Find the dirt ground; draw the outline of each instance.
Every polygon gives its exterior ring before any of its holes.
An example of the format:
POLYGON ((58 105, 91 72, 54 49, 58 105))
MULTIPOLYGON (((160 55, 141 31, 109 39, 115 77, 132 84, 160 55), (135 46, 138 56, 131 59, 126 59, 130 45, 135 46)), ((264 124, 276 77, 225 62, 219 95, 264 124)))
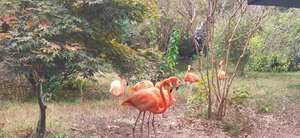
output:
MULTIPOLYGON (((282 109, 285 110, 289 110, 289 112, 284 112, 280 115, 273 113, 259 113, 255 107, 249 107, 241 110, 241 116, 246 120, 242 120, 239 122, 249 122, 239 130, 241 134, 237 136, 231 135, 220 126, 217 121, 209 121, 203 118, 190 118, 182 111, 186 111, 188 107, 184 102, 176 104, 165 113, 166 117, 165 118, 160 115, 155 115, 155 128, 156 136, 160 138, 217 138, 236 137, 259 138, 296 138, 300 137, 300 119, 299 115, 300 107, 299 100, 298 103, 294 102, 294 105, 290 106, 289 109, 282 109)), ((139 112, 133 107, 126 106, 114 110, 111 116, 106 114, 105 111, 96 111, 104 113, 102 117, 77 116, 78 121, 83 122, 70 127, 71 130, 85 134, 87 134, 91 137, 116 138, 127 137, 133 137, 132 132, 132 125, 139 112), (112 128, 107 128, 112 116, 112 128)), ((141 133, 141 119, 136 126, 135 136, 136 138, 149 137, 154 137, 154 131, 150 122, 149 128, 146 121, 143 126, 143 133, 141 133)), ((234 112, 229 111, 228 115, 224 119, 224 121, 228 121, 232 119, 234 112)), ((145 121, 147 119, 149 113, 146 113, 145 121)))

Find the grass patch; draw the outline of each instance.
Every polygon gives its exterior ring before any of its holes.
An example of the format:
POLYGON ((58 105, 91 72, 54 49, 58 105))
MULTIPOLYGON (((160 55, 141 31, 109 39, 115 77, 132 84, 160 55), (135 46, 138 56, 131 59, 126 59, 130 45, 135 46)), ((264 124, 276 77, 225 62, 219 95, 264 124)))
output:
POLYGON ((300 84, 288 84, 287 87, 288 88, 300 89, 300 84))

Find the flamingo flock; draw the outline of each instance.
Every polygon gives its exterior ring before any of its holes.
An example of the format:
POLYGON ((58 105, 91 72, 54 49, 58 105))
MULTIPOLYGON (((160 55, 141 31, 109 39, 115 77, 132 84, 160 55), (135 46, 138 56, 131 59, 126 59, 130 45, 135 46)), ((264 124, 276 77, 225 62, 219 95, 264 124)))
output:
MULTIPOLYGON (((141 125, 141 133, 143 133, 143 125, 146 111, 150 112, 148 119, 148 126, 149 128, 149 121, 153 113, 152 121, 152 125, 154 132, 155 137, 156 135, 154 120, 154 115, 159 114, 163 114, 171 105, 176 103, 176 99, 172 96, 173 84, 174 84, 177 90, 179 87, 179 79, 174 76, 173 77, 167 78, 160 82, 158 82, 154 85, 151 81, 145 80, 141 81, 130 87, 129 92, 131 95, 123 101, 120 105, 123 106, 131 106, 136 108, 139 112, 139 113, 132 128, 133 137, 135 137, 135 128, 141 114, 143 114, 141 125)), ((110 86, 110 92, 113 96, 118 97, 122 96, 125 90, 123 82, 125 81, 128 87, 128 82, 124 76, 119 79, 112 82, 110 86)), ((184 81, 190 83, 190 88, 189 92, 192 93, 192 83, 199 83, 200 79, 194 74, 190 72, 191 67, 192 66, 188 65, 188 69, 185 74, 184 81)), ((218 80, 225 80, 225 73, 222 69, 224 65, 223 60, 220 63, 221 68, 218 76, 218 80)), ((111 121, 110 124, 111 126, 111 121)))

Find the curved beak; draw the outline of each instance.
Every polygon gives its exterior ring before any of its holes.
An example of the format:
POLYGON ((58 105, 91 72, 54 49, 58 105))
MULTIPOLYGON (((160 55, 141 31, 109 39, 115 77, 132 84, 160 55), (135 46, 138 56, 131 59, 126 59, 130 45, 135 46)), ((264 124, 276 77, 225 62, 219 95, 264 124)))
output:
POLYGON ((176 92, 179 88, 180 87, 176 87, 176 92))
POLYGON ((173 88, 171 88, 170 91, 171 94, 173 89, 173 88))

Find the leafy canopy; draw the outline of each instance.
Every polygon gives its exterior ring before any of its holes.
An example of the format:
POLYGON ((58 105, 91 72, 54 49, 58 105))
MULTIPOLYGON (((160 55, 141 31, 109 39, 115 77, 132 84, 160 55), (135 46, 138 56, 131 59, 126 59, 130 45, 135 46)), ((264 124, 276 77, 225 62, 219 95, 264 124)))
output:
POLYGON ((85 77, 91 77, 95 73, 99 71, 105 71, 102 65, 103 61, 109 61, 122 73, 135 73, 139 72, 130 68, 145 68, 145 64, 139 63, 146 63, 148 57, 130 48, 115 41, 121 38, 122 22, 134 21, 139 23, 149 16, 153 16, 155 8, 151 7, 152 4, 142 2, 138 0, 86 0, 82 1, 74 0, 59 0, 49 1, 29 0, 25 1, 21 0, 2 0, 0 3, 0 18, 1 16, 0 26, 5 23, 9 25, 8 31, 11 35, 11 39, 3 39, 1 43, 1 58, 3 63, 14 73, 27 75, 30 82, 34 85, 32 71, 37 71, 39 77, 49 78, 50 75, 59 75, 64 77, 64 79, 71 75, 81 74, 85 77))

